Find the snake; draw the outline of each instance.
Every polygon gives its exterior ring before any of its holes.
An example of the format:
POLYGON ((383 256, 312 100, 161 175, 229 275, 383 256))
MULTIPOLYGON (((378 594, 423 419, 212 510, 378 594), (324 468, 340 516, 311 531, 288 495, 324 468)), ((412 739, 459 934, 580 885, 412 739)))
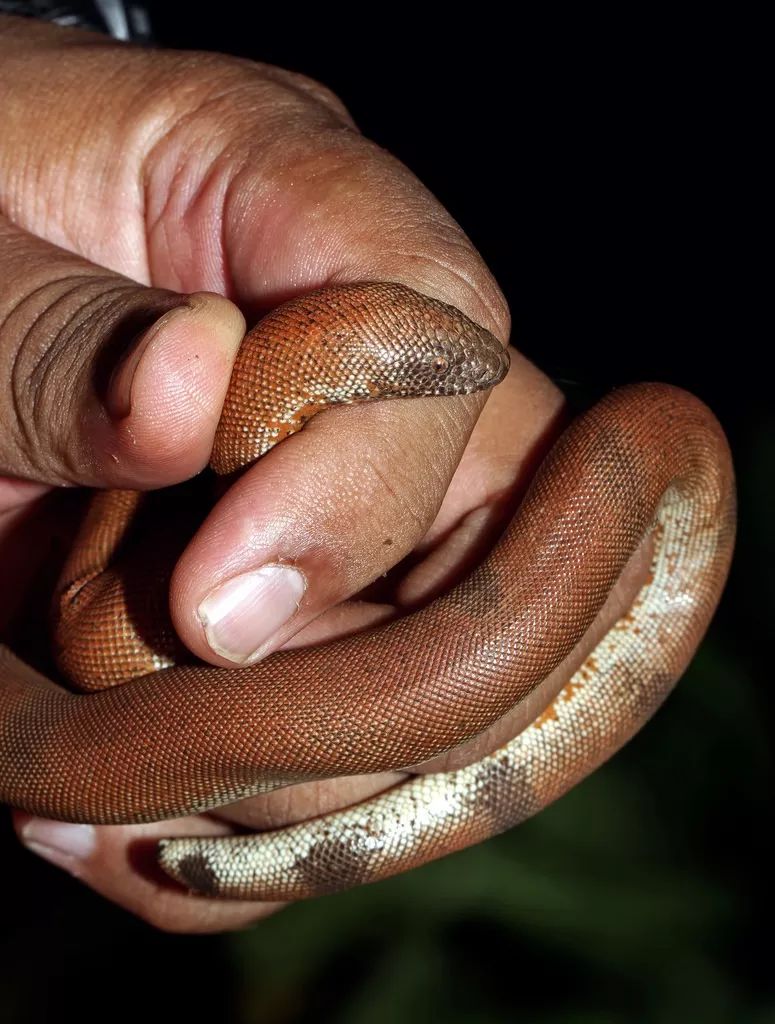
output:
MULTIPOLYGON (((671 384, 631 384, 614 390, 569 424, 549 451, 493 549, 456 585, 411 614, 323 645, 278 652, 252 666, 228 668, 205 665, 181 648, 166 614, 165 582, 177 551, 165 551, 183 513, 159 513, 146 494, 110 490, 96 493, 57 586, 55 648, 62 679, 47 678, 0 645, 0 799, 37 815, 90 823, 137 823, 187 815, 299 782, 418 766, 482 733, 536 691, 585 634, 636 549, 648 542, 651 564, 633 601, 562 688, 518 735, 492 753, 456 770, 417 774, 361 803, 283 828, 248 834, 178 837, 158 841, 157 861, 171 879, 203 897, 281 901, 312 897, 386 878, 510 829, 558 798, 612 755, 654 714, 688 664, 712 617, 728 572, 735 533, 735 494, 730 454, 722 428, 703 402, 671 384), (157 547, 143 549, 143 521, 157 547)), ((211 466, 228 480, 333 404, 424 395, 446 396, 490 389, 504 377, 509 361, 502 343, 455 308, 394 282, 329 286, 294 298, 268 313, 241 343, 216 435, 211 466)))

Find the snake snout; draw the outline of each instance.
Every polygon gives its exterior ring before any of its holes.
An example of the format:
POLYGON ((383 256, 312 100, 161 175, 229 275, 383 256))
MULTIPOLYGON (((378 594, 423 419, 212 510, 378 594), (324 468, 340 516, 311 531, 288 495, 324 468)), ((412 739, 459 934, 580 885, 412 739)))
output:
POLYGON ((507 374, 510 364, 510 359, 507 351, 498 344, 497 349, 488 351, 484 357, 476 361, 472 369, 472 378, 477 389, 483 389, 493 387, 502 381, 507 374))

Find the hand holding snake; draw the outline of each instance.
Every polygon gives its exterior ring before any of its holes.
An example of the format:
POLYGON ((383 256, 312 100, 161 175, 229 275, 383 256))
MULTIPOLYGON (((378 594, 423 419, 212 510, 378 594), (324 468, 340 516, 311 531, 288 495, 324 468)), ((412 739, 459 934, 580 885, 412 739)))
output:
MULTIPOLYGON (((634 415, 622 411, 620 395, 586 431, 598 437, 598 447, 566 441, 565 463, 555 455, 555 480, 537 500, 561 513, 553 526, 542 512, 522 520, 529 544, 507 533, 505 561, 502 548, 459 588, 424 611, 388 626, 364 659, 365 635, 260 661, 253 668, 182 675, 177 705, 165 699, 165 683, 138 688, 133 682, 79 699, 51 689, 10 659, 6 662, 6 798, 42 813, 117 822, 180 813, 213 804, 212 795, 196 788, 224 772, 198 756, 218 748, 237 755, 219 799, 233 799, 273 780, 411 767, 491 725, 548 672, 540 694, 512 715, 511 732, 539 717, 521 739, 531 765, 499 753, 471 769, 412 782, 326 825, 285 835, 286 864, 270 843, 269 880, 245 875, 244 843, 228 854, 225 875, 213 844, 170 845, 163 852, 170 866, 186 883, 216 894, 281 899, 366 880, 386 863, 381 836, 389 832, 393 866, 407 866, 417 859, 417 841, 433 856, 510 824, 509 813, 529 813, 589 764, 571 744, 562 756, 550 738, 563 730, 566 714, 602 728, 592 760, 606 755, 653 708, 656 689, 652 684, 623 691, 630 695, 625 727, 607 713, 615 697, 584 686, 583 674, 553 703, 576 639, 590 648, 595 612, 601 604, 609 626, 618 617, 615 599, 605 598, 632 549, 640 547, 633 567, 630 599, 649 576, 643 560, 660 550, 672 565, 676 549, 655 545, 650 527, 661 503, 665 535, 673 537, 689 522, 704 544, 690 550, 704 582, 687 611, 686 589, 678 591, 669 614, 691 616, 682 636, 699 636, 719 586, 730 546, 729 471, 718 429, 697 404, 671 391, 641 392, 629 397, 634 415), (581 531, 574 501, 586 485, 613 512, 581 531), (245 713, 276 743, 272 762, 257 769, 245 713), (559 622, 538 631, 532 625, 550 608, 572 619, 563 623, 564 639, 547 646, 546 637, 560 637, 559 622), (185 767, 206 710, 214 732, 185 767), (581 540, 577 565, 567 552, 576 548, 561 540, 563 519, 581 540), (504 614, 512 589, 523 632, 512 632, 504 614), (526 545, 548 557, 553 552, 561 562, 519 559, 526 545), (307 700, 270 703, 297 684, 307 700), (325 658, 350 666, 338 687, 325 658), (673 452, 688 442, 688 463, 671 464, 673 452), (611 555, 610 532, 592 527, 615 526, 616 558, 611 555), (451 638, 445 652, 433 647, 434 636, 451 638), (435 663, 419 674, 410 657, 435 663), (410 822, 403 840, 390 822, 410 822), (139 789, 124 787, 134 771, 139 789)), ((187 477, 205 462, 241 332, 238 314, 227 304, 206 295, 181 306, 173 296, 136 287, 85 262, 85 256, 176 288, 222 287, 209 253, 198 253, 191 234, 169 232, 177 211, 161 201, 184 140, 173 132, 139 162, 150 185, 148 265, 138 268, 120 210, 118 237, 109 233, 77 244, 73 257, 32 236, 69 241, 74 227, 53 206, 47 223, 35 222, 39 212, 6 187, 3 210, 15 212, 3 226, 6 279, 4 352, 15 397, 6 415, 5 471, 49 482, 147 488, 187 477), (163 315, 107 380, 98 370, 114 364, 123 332, 163 315), (70 381, 71 405, 51 382, 70 381)), ((337 606, 411 550, 428 531, 482 402, 479 397, 374 404, 319 418, 287 444, 281 444, 226 494, 179 563, 172 584, 174 624, 194 652, 223 667, 240 659, 222 655, 198 615, 207 588, 265 564, 297 566, 307 582, 299 612, 259 651, 264 656, 296 634, 297 642, 347 633, 386 614, 385 604, 337 606), (355 509, 363 527, 355 537, 341 530, 355 509), (305 466, 313 461, 326 471, 312 485, 305 466)), ((327 249, 293 202, 278 219, 276 205, 255 216, 246 242, 244 208, 234 198, 278 189, 276 157, 253 153, 251 182, 235 181, 228 166, 219 181, 218 153, 189 172, 196 187, 181 190, 208 226, 213 206, 224 220, 230 288, 247 308, 275 305, 284 292, 306 293, 315 284, 376 279, 398 280, 464 308, 472 320, 504 336, 499 296, 471 250, 403 168, 367 149, 374 189, 363 202, 373 222, 373 197, 389 177, 411 213, 398 236, 372 230, 360 260, 347 267, 365 216, 354 209, 341 164, 329 177, 315 143, 297 141, 317 209, 323 196, 327 249), (296 266, 286 247, 296 232, 320 261, 290 288, 276 276, 296 266), (444 270, 452 246, 456 267, 470 263, 477 286, 462 285, 444 270), (421 270, 405 280, 407 242, 413 236, 421 270)), ((484 415, 425 545, 430 554, 404 581, 404 607, 423 602, 467 561, 513 503, 526 452, 536 442, 542 416, 550 420, 558 400, 530 368, 520 365, 499 408, 521 396, 534 404, 511 414, 533 420, 532 433, 515 431, 508 417, 484 415)), ((138 876, 119 898, 168 926, 197 927, 196 901, 172 890, 162 909, 146 910, 153 882, 138 876)), ((341 119, 330 98, 310 95, 294 81, 284 86, 283 102, 300 105, 307 117, 341 119)), ((99 862, 93 851, 81 861, 92 883, 116 896, 115 872, 92 869, 99 862)), ((153 827, 152 835, 224 829, 209 818, 153 827)), ((65 47, 74 74, 82 64, 115 58, 103 44, 93 53, 65 47)), ((640 600, 641 616, 630 623, 652 650, 654 608, 640 600)), ((685 638, 658 666, 660 693, 687 650, 685 638)), ((336 137, 361 179, 363 152, 356 136, 336 137)), ((218 910, 220 927, 255 916, 255 910, 218 910)), ((24 162, 43 159, 22 131, 24 162)), ((614 683, 634 671, 632 658, 617 663, 614 683)), ((605 653, 597 649, 581 669, 589 678, 605 653)), ((246 101, 255 106, 255 83, 245 84, 246 101)), ((385 224, 393 224, 396 200, 393 190, 385 224)), ((395 779, 379 775, 370 784, 375 790, 395 779)), ((358 803, 365 789, 337 801, 358 803)), ((111 834, 102 832, 109 862, 111 834)), ((326 809, 324 786, 315 809, 326 809)))

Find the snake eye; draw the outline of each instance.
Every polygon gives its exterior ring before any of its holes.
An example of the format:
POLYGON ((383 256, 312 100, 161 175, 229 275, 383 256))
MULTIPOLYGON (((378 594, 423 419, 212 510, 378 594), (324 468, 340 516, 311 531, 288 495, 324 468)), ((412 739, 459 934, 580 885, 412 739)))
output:
POLYGON ((449 365, 447 358, 441 356, 437 356, 432 359, 431 366, 436 373, 442 373, 448 369, 449 365))

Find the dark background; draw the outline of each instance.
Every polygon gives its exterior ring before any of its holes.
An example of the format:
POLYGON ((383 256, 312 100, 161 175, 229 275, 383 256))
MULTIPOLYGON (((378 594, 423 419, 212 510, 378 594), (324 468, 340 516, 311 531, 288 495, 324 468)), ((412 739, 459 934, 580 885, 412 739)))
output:
POLYGON ((765 277, 756 256, 762 207, 756 193, 766 130, 755 106, 761 86, 753 26, 632 16, 631 20, 550 13, 541 25, 519 12, 509 20, 481 6, 424 19, 421 11, 391 7, 272 12, 222 1, 206 16, 180 3, 155 5, 157 33, 166 45, 219 49, 283 65, 321 79, 341 95, 362 129, 409 164, 461 222, 494 270, 512 306, 516 344, 583 403, 613 385, 654 378, 683 385, 709 402, 730 435, 739 476, 742 529, 732 578, 718 616, 691 670, 655 721, 607 766, 538 818, 487 844, 380 885, 293 908, 247 932, 215 938, 166 936, 146 927, 3 839, 6 892, 0 963, 0 1017, 11 1021, 205 1019, 241 1022, 523 1021, 536 1024, 775 1022, 775 987, 772 982, 772 694, 764 641, 773 620, 772 480, 775 446, 767 358, 771 338, 754 313, 765 277))

